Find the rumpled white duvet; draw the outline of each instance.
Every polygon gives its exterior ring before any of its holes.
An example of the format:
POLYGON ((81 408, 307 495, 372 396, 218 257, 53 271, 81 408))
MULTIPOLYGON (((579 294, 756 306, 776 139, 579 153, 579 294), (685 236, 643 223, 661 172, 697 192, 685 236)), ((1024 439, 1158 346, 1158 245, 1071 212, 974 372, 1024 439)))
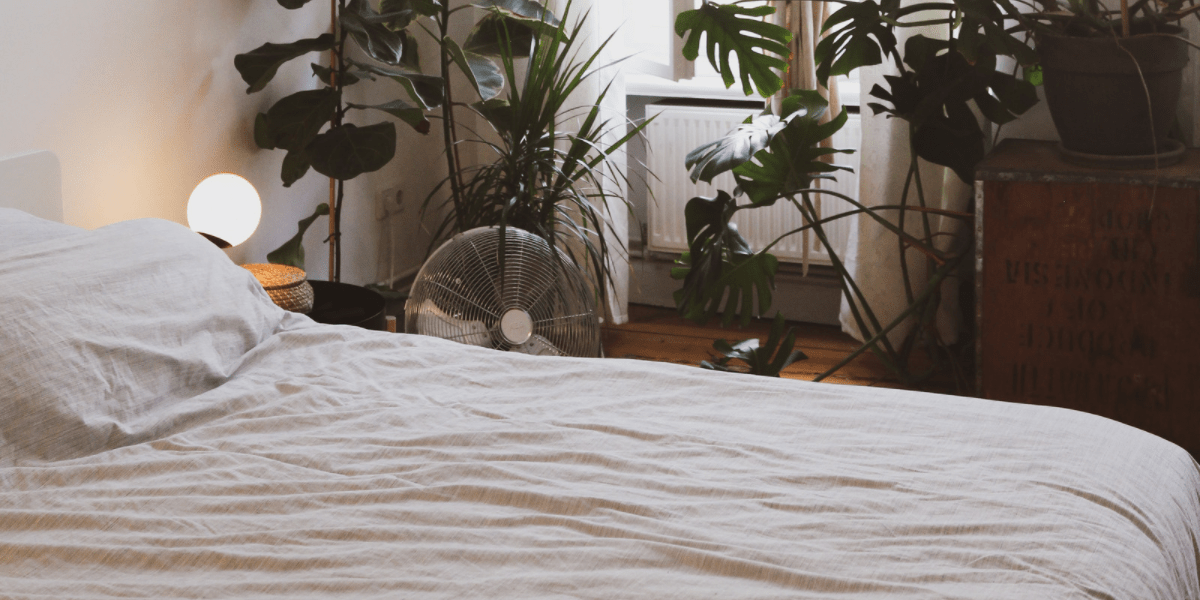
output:
MULTIPOLYGON (((321 325, 265 307, 269 328, 235 359, 205 362, 221 374, 178 395, 168 389, 145 407, 102 408, 107 400, 124 398, 115 386, 92 400, 72 426, 57 416, 28 421, 56 436, 80 429, 103 447, 78 446, 64 457, 8 428, 0 463, 0 598, 503 598, 686 599, 813 598, 1178 599, 1199 598, 1200 470, 1187 452, 1154 436, 1105 419, 1067 410, 923 394, 783 381, 635 361, 529 357, 414 336, 321 325)), ((33 384, 0 376, 0 417, 11 420, 33 384)), ((47 261, 62 259, 63 240, 40 249, 47 261)), ((6 293, 6 255, 0 251, 0 296, 6 293)), ((62 400, 36 387, 48 405, 62 400)))

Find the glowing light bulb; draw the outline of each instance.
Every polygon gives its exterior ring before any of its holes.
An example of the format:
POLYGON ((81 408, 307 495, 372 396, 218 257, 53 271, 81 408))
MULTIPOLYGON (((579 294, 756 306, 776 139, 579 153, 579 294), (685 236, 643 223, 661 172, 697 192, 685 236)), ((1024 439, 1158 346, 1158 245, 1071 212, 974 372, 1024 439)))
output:
POLYGON ((253 185, 240 176, 228 173, 221 173, 206 178, 195 187, 188 201, 187 216, 189 227, 208 238, 221 247, 230 247, 239 245, 251 236, 258 226, 261 216, 261 201, 253 185))

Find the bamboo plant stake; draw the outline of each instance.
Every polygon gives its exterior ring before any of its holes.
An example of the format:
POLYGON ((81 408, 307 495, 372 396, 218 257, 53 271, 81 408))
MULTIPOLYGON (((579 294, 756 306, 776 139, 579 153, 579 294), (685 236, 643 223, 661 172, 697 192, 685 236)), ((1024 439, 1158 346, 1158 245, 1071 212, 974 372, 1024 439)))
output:
MULTIPOLYGON (((336 253, 335 248, 339 241, 336 235, 338 229, 336 204, 336 179, 329 177, 329 241, 328 276, 329 281, 340 281, 339 273, 335 273, 336 253)), ((331 85, 337 87, 337 66, 338 62, 337 51, 338 47, 336 43, 330 51, 330 67, 332 71, 330 78, 331 85)), ((331 31, 336 37, 339 33, 337 7, 337 0, 330 0, 331 16, 331 31)))

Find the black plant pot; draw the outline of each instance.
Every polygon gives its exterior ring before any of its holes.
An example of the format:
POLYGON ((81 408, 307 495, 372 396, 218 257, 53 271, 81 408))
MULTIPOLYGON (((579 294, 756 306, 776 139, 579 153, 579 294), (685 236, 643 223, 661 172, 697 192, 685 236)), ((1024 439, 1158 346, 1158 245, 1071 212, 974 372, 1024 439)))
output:
POLYGON ((1176 116, 1184 68, 1188 61, 1188 46, 1179 36, 1186 35, 1180 28, 1171 28, 1168 35, 1136 35, 1119 40, 1111 37, 1039 36, 1036 45, 1042 61, 1046 99, 1067 159, 1089 156, 1168 158, 1173 154, 1182 155, 1182 145, 1166 138, 1176 116))
POLYGON ((385 299, 379 294, 369 289, 346 283, 310 280, 314 293, 314 307, 307 315, 318 323, 351 325, 372 330, 386 331, 385 299))

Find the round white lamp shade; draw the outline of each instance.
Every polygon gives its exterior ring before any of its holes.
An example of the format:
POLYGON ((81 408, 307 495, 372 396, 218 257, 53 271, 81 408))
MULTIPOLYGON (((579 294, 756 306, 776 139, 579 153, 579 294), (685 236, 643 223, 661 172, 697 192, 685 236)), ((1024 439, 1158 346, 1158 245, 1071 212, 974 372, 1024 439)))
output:
POLYGON ((237 246, 250 237, 258 226, 261 215, 261 201, 253 185, 240 176, 228 173, 221 173, 206 178, 196 186, 188 201, 187 216, 189 227, 223 247, 237 246))

